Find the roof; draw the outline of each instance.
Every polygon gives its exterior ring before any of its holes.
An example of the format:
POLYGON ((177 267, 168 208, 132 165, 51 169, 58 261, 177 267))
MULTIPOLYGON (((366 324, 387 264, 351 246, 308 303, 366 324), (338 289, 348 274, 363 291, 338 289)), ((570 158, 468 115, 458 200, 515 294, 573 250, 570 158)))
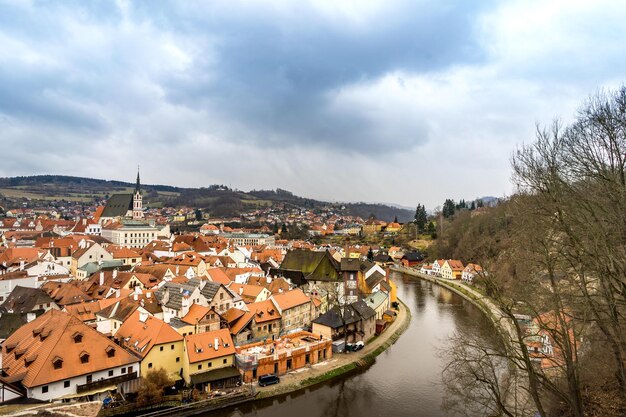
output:
POLYGON ((378 271, 374 271, 365 281, 368 288, 372 289, 377 284, 380 282, 385 280, 385 276, 378 271))
POLYGON ((117 331, 116 336, 120 341, 120 344, 144 358, 155 345, 176 342, 183 340, 182 336, 166 323, 158 318, 148 315, 142 316, 139 311, 135 310, 123 323, 117 331))
POLYGON ((192 374, 191 373, 190 377, 192 384, 199 384, 216 381, 229 378, 237 377, 241 377, 240 373, 236 367, 232 366, 213 370, 192 374))
POLYGON ((271 297, 281 310, 284 311, 303 304, 310 302, 310 298, 300 289, 299 288, 286 292, 277 294, 273 294, 271 297))
POLYGON ((358 301, 342 307, 335 306, 327 312, 311 322, 336 329, 346 325, 358 322, 363 319, 367 320, 375 316, 376 312, 363 301, 358 301), (345 318, 345 325, 342 317, 343 315, 345 318))
POLYGON ((224 271, 219 268, 209 268, 206 272, 210 279, 214 282, 220 283, 224 285, 226 285, 232 282, 228 276, 224 273, 224 271))
POLYGON ((199 304, 193 303, 190 308, 188 312, 181 320, 189 324, 195 325, 199 321, 203 319, 213 308, 203 306, 199 304))
POLYGON ((127 193, 129 194, 113 194, 109 199, 100 217, 108 218, 121 217, 126 216, 127 212, 133 209, 133 194, 127 193))
POLYGON ((249 311, 253 314, 255 323, 262 323, 270 321, 277 320, 281 319, 281 315, 274 305, 271 300, 265 300, 265 301, 247 304, 249 311))
POLYGON ((206 301, 210 303, 213 299, 218 291, 223 285, 219 283, 210 281, 207 281, 203 288, 202 287, 201 294, 208 300, 206 301))
POLYGON ((78 376, 138 362, 136 357, 75 317, 67 313, 56 310, 51 310, 31 322, 24 325, 6 340, 2 349, 3 366, 10 379, 14 381, 21 381, 24 386, 29 388, 78 376), (56 369, 53 363, 61 360, 61 367, 56 369), (81 357, 88 354, 88 360, 84 362, 81 357), (106 353, 113 349, 113 356, 106 353), (27 367, 27 361, 31 361, 27 367))
POLYGON ((341 271, 358 272, 360 269, 360 263, 359 259, 349 258, 342 258, 341 261, 341 271))
POLYGON ((190 363, 213 359, 230 355, 234 355, 235 349, 229 329, 222 329, 196 334, 185 336, 186 352, 190 363), (217 345, 214 343, 217 339, 217 345))
POLYGON ((368 297, 363 300, 367 305, 374 309, 376 309, 381 305, 387 300, 389 296, 385 292, 379 291, 369 295, 368 297))
POLYGON ((1 306, 0 311, 3 311, 17 313, 25 313, 33 311, 37 305, 54 304, 54 300, 44 291, 42 289, 16 286, 1 306))
POLYGON ((461 261, 459 260, 455 260, 449 259, 446 261, 448 265, 452 270, 456 270, 460 271, 464 269, 464 267, 461 261))
POLYGON ((102 309, 96 313, 97 316, 112 319, 123 322, 135 312, 139 306, 139 303, 129 298, 124 298, 102 309))

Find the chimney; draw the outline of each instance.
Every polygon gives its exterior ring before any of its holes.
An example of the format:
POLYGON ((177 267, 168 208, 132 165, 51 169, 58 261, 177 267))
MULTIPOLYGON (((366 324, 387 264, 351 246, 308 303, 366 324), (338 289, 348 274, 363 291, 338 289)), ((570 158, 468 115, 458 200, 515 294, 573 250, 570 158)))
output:
POLYGON ((218 351, 219 341, 220 340, 216 337, 214 340, 214 347, 216 351, 218 351))
POLYGON ((146 322, 148 317, 148 313, 140 311, 139 314, 139 318, 140 322, 144 323, 146 322))
POLYGON ((240 287, 239 291, 239 295, 242 295, 243 293, 243 287, 240 287))
POLYGON ((20 264, 19 270, 22 271, 23 271, 25 266, 25 262, 26 261, 22 260, 21 259, 20 264))
POLYGON ((87 219, 85 218, 82 219, 82 224, 85 225, 87 224, 87 219))
POLYGON ((133 293, 133 300, 136 301, 138 300, 138 295, 137 293, 133 293))
POLYGON ((117 277, 118 273, 118 269, 114 269, 112 273, 113 275, 114 280, 117 277))
POLYGON ((146 295, 145 293, 146 298, 151 298, 151 292, 146 292, 146 295))
POLYGON ((104 285, 104 272, 102 271, 100 272, 99 281, 99 285, 102 286, 104 285))

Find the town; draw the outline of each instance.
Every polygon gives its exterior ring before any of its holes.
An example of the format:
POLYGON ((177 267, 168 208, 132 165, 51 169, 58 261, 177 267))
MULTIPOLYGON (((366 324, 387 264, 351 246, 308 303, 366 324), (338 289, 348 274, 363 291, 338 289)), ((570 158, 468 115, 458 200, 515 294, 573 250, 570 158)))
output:
MULTIPOLYGON (((284 239, 265 225, 256 230, 231 228, 223 224, 229 220, 204 221, 195 233, 172 233, 170 223, 195 212, 178 210, 168 217, 144 207, 139 173, 133 193, 115 194, 87 215, 81 213, 73 220, 63 220, 57 211, 7 207, 0 221, 0 338, 2 349, 1 401, 24 399, 61 402, 84 401, 143 405, 160 400, 164 386, 159 386, 156 393, 146 392, 151 380, 162 378, 178 392, 196 400, 239 391, 248 384, 262 385, 267 376, 279 378, 288 373, 329 361, 334 355, 361 349, 393 323, 399 308, 395 284, 389 277, 388 266, 396 262, 411 266, 420 258, 418 252, 404 252, 398 247, 387 250, 360 245, 340 247, 314 244, 306 240, 284 239)), ((342 234, 395 233, 403 227, 398 223, 331 216, 325 221, 304 211, 297 219, 310 219, 310 237, 332 232, 334 222, 346 222, 342 234)), ((268 223, 287 219, 268 218, 268 223)))

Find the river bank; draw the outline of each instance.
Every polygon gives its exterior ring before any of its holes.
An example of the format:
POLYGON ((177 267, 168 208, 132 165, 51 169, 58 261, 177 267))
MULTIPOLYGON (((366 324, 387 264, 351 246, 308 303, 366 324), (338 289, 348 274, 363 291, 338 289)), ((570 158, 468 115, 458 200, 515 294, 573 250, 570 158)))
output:
POLYGON ((206 400, 199 403, 193 403, 136 415, 151 417, 164 417, 169 416, 186 417, 205 413, 210 411, 254 401, 267 399, 297 392, 350 373, 365 369, 374 363, 377 356, 385 351, 396 342, 409 325, 411 320, 411 312, 401 300, 399 310, 395 321, 388 327, 384 333, 371 339, 361 351, 345 354, 337 354, 327 361, 280 376, 281 380, 279 384, 266 387, 251 386, 250 391, 256 394, 238 398, 231 403, 225 396, 214 400, 206 400))
MULTIPOLYGON (((514 324, 510 318, 488 297, 475 290, 467 285, 455 280, 451 280, 424 274, 412 268, 408 268, 394 265, 390 267, 390 270, 427 281, 431 282, 447 289, 455 293, 471 303, 478 308, 489 318, 500 335, 500 337, 506 347, 509 357, 521 358, 520 347, 516 342, 518 339, 514 324)), ((514 395, 510 392, 507 401, 516 412, 523 410, 527 410, 527 406, 530 400, 529 396, 520 396, 518 391, 514 395), (509 398, 512 394, 514 398, 509 398)), ((514 378, 522 384, 527 384, 527 377, 519 368, 510 362, 509 371, 514 378)))
POLYGON ((267 387, 258 387, 257 399, 269 398, 304 389, 354 371, 366 368, 374 363, 376 357, 393 345, 408 327, 412 316, 407 306, 401 301, 397 318, 386 330, 383 334, 372 339, 361 351, 349 353, 335 354, 331 360, 281 376, 281 383, 267 387))

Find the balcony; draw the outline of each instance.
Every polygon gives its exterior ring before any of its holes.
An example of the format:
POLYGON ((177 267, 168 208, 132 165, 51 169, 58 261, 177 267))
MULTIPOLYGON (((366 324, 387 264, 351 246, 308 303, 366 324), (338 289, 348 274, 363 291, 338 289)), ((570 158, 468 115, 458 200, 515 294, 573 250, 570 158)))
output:
POLYGON ((121 383, 132 380, 137 378, 137 371, 111 378, 104 379, 81 385, 77 385, 77 393, 79 394, 85 392, 93 391, 111 386, 116 386, 121 383))

